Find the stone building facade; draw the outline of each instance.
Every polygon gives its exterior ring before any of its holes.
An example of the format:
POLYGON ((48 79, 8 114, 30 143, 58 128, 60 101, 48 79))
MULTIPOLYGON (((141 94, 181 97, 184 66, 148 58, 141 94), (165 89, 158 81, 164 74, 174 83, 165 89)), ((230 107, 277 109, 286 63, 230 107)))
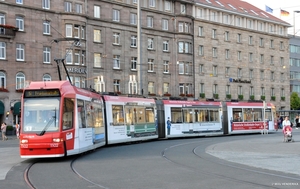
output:
POLYGON ((243 100, 253 99, 258 101, 265 95, 265 100, 274 102, 278 109, 289 109, 289 64, 288 37, 286 33, 288 24, 264 12, 257 15, 249 10, 258 11, 256 7, 236 1, 223 0, 223 7, 217 1, 195 0, 88 0, 67 1, 35 0, 5 0, 0 2, 0 76, 1 80, 0 93, 0 120, 6 120, 12 124, 18 120, 22 90, 32 81, 45 80, 58 80, 60 73, 63 80, 68 79, 62 65, 63 60, 73 84, 83 88, 90 87, 99 92, 115 92, 123 94, 136 94, 140 93, 144 96, 161 98, 165 96, 182 97, 188 97, 203 100, 207 98, 218 100, 224 100, 237 99, 243 96, 243 100), (138 47, 138 1, 141 7, 141 50, 139 54, 138 47), (242 11, 237 7, 243 7, 250 12, 242 11), (248 22, 253 24, 252 28, 247 27, 248 22), (141 62, 137 61, 140 54, 141 62), (281 101, 284 96, 286 101, 281 101), (262 30, 258 28, 264 26, 262 30))

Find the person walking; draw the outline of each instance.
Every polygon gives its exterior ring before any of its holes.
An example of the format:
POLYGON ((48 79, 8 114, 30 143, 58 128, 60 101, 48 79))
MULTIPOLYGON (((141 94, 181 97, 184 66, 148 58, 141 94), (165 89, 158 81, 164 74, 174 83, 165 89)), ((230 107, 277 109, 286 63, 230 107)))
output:
POLYGON ((6 131, 7 126, 5 122, 3 122, 1 126, 2 136, 2 140, 4 140, 2 141, 7 140, 6 131))

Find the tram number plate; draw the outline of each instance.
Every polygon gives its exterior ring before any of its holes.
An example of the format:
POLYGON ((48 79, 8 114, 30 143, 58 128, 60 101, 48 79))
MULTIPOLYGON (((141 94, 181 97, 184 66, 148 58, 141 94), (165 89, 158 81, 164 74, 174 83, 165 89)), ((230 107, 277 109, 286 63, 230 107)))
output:
POLYGON ((49 145, 51 146, 49 147, 58 147, 58 144, 54 143, 49 145))
POLYGON ((28 144, 21 144, 21 148, 28 148, 28 144))

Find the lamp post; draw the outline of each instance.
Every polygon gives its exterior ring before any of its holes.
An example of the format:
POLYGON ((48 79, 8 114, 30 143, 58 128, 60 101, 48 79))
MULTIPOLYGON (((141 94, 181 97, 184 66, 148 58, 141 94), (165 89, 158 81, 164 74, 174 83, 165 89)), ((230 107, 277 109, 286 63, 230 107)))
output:
POLYGON ((296 33, 295 26, 295 13, 300 13, 300 11, 296 10, 298 11, 294 11, 293 14, 293 21, 294 33, 294 37, 296 33))

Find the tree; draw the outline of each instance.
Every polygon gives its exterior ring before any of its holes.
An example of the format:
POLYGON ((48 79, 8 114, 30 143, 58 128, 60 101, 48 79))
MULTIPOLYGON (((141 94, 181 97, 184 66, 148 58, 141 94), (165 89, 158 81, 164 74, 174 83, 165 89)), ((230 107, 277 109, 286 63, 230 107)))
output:
POLYGON ((291 110, 296 110, 300 109, 300 99, 297 92, 292 92, 290 99, 290 102, 291 110))

